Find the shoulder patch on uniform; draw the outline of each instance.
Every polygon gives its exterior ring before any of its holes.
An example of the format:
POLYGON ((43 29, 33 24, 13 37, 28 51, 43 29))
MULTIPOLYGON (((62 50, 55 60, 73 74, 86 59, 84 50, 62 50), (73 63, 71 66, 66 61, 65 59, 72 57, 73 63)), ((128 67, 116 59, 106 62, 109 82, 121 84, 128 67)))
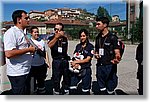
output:
POLYGON ((120 46, 119 40, 117 44, 120 46))
POLYGON ((94 50, 91 50, 91 54, 94 54, 94 50))

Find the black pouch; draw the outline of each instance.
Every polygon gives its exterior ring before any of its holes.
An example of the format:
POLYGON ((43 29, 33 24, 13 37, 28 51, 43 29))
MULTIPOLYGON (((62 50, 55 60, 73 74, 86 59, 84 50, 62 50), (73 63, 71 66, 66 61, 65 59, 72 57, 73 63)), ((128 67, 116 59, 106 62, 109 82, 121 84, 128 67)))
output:
POLYGON ((70 59, 71 61, 71 57, 68 55, 64 58, 69 61, 70 59))

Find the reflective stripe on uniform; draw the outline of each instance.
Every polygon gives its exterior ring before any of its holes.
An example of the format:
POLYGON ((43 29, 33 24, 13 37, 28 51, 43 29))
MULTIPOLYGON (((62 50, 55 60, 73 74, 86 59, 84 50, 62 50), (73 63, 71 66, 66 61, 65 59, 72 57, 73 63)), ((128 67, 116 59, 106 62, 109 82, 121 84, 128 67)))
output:
POLYGON ((70 89, 77 89, 77 86, 70 86, 70 89))
POLYGON ((106 88, 101 88, 100 91, 102 91, 106 90, 106 88))
POLYGON ((85 89, 87 90, 83 89, 82 88, 82 92, 89 92, 91 90, 89 89, 85 89))

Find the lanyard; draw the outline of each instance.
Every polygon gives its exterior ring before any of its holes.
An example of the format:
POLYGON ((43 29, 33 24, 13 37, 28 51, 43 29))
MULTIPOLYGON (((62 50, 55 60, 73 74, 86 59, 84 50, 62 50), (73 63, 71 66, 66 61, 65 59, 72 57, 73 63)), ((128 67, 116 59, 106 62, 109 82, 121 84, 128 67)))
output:
POLYGON ((106 41, 107 37, 108 36, 106 36, 103 42, 103 44, 101 44, 102 42, 101 43, 101 38, 99 38, 99 44, 100 46, 98 47, 103 48, 104 48, 104 45, 106 41))
POLYGON ((81 47, 79 51, 80 51, 82 54, 86 46, 84 48, 81 44, 81 47))
POLYGON ((58 47, 62 47, 62 38, 61 38, 59 39, 58 40, 58 47))
POLYGON ((37 45, 30 39, 29 39, 25 33, 22 31, 24 30, 20 30, 24 35, 25 38, 28 44, 31 45, 37 49, 35 50, 39 49, 37 45))

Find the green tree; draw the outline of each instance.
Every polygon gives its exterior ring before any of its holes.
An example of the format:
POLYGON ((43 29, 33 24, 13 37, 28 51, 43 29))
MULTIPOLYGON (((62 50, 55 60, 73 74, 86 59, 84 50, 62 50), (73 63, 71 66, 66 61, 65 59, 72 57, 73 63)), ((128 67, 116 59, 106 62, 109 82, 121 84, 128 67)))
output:
POLYGON ((139 42, 143 41, 143 32, 142 34, 143 30, 143 21, 139 19, 137 19, 133 27, 134 28, 131 28, 132 35, 134 43, 135 42, 139 42))
POLYGON ((97 16, 100 17, 104 17, 102 16, 107 17, 108 17, 110 21, 112 21, 111 17, 108 12, 104 7, 99 6, 98 10, 97 11, 97 16))

